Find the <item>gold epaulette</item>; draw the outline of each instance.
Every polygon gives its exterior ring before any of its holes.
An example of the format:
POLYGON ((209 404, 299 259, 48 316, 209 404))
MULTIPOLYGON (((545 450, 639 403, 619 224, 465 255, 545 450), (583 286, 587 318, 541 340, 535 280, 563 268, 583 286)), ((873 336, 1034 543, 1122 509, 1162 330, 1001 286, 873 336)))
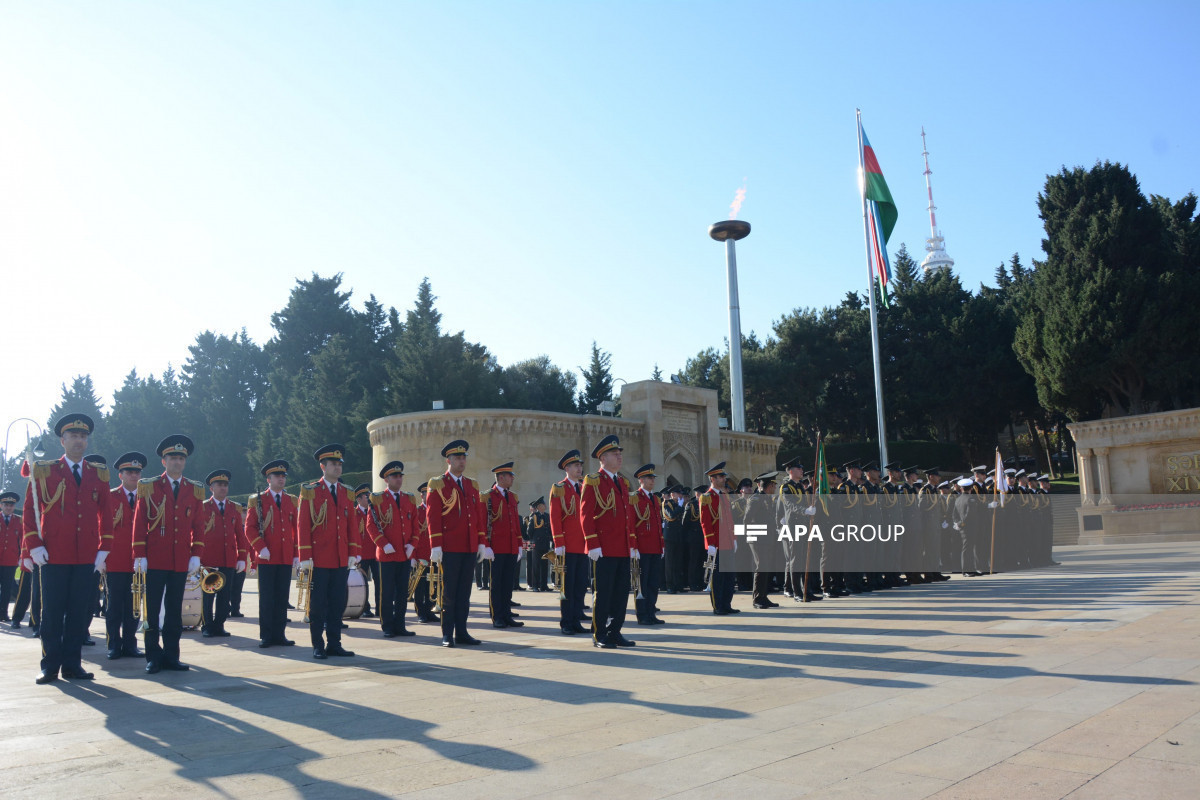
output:
POLYGON ((92 465, 100 479, 107 483, 110 479, 110 473, 107 465, 93 464, 92 465))
POLYGON ((552 483, 550 490, 550 498, 552 499, 560 497, 564 494, 565 488, 561 482, 552 483))
POLYGON ((299 496, 300 501, 310 500, 315 497, 315 489, 319 481, 314 481, 301 485, 299 496))
POLYGON ((464 488, 469 485, 470 486, 478 491, 478 485, 476 481, 470 478, 464 476, 462 479, 464 486, 464 488))
POLYGON ((137 493, 138 498, 142 499, 151 497, 154 485, 159 478, 155 477, 152 478, 145 478, 139 479, 137 493))
POLYGON ((440 476, 429 479, 427 483, 427 492, 435 491, 440 492, 444 484, 444 479, 440 476))
POLYGON ((260 495, 257 493, 249 495, 246 507, 247 511, 253 509, 257 511, 259 509, 260 495))
POLYGON ((383 499, 383 494, 382 490, 381 492, 375 492, 371 493, 370 498, 371 504, 377 507, 381 506, 383 499))
POLYGON ((599 479, 599 473, 589 473, 584 476, 583 481, 583 485, 586 486, 598 487, 600 482, 599 479))
POLYGON ((33 479, 42 480, 48 477, 53 466, 58 462, 55 460, 49 460, 45 461, 35 461, 33 469, 33 479))
POLYGON ((416 497, 413 493, 407 492, 401 492, 401 494, 407 497, 416 505, 416 497))
POLYGON ((634 490, 633 490, 628 493, 629 495, 629 499, 632 501, 636 500, 637 494, 638 496, 638 491, 634 490))
POLYGON ((202 501, 205 499, 207 493, 205 487, 199 483, 192 481, 191 483, 194 489, 195 497, 202 501))
POLYGON ((699 502, 701 506, 706 506, 711 504, 712 500, 712 496, 709 492, 705 492, 700 495, 699 502))

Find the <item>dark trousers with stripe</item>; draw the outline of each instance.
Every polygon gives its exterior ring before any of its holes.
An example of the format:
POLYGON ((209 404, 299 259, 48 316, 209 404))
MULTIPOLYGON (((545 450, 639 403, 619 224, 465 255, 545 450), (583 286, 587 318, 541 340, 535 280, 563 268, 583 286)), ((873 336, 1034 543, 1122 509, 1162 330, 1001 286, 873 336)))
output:
POLYGON ((568 553, 564 557, 564 575, 562 593, 566 599, 560 598, 560 627, 572 627, 582 620, 584 601, 590 579, 590 560, 587 555, 568 553))
POLYGON ((116 649, 131 654, 137 649, 137 623, 134 617, 132 590, 133 572, 110 572, 106 574, 108 605, 105 618, 106 624, 106 645, 109 650, 116 649))
POLYGON ((348 567, 326 568, 313 567, 312 572, 311 594, 309 607, 310 632, 312 647, 317 648, 327 645, 331 647, 340 646, 341 638, 341 625, 348 598, 348 567))
POLYGON ((22 570, 18 583, 17 597, 12 612, 12 621, 21 622, 28 610, 30 614, 30 626, 38 626, 41 615, 40 569, 36 565, 32 572, 26 572, 22 570))
POLYGON ((365 559, 358 564, 367 578, 367 598, 364 610, 364 614, 372 611, 371 597, 375 598, 374 608, 378 614, 380 603, 379 597, 382 590, 381 575, 382 563, 372 557, 369 561, 365 559), (370 589, 373 583, 374 592, 370 589))
POLYGON ((635 597, 635 606, 638 622, 644 622, 654 618, 657 598, 659 593, 659 583, 663 556, 659 554, 641 554, 640 577, 643 599, 638 601, 635 597))
POLYGON ((433 605, 429 590, 429 583, 428 566, 418 582, 413 595, 413 601, 414 611, 418 619, 425 621, 429 618, 435 616, 433 609, 433 605))
POLYGON ((714 612, 722 612, 730 610, 735 588, 736 573, 722 570, 722 560, 727 557, 732 562, 732 551, 719 551, 716 560, 716 567, 713 572, 710 598, 714 612))
POLYGON ((241 614, 241 602, 244 585, 249 569, 249 565, 243 572, 235 572, 230 587, 230 615, 241 614))
POLYGON ((0 610, 0 621, 7 621, 10 619, 9 614, 9 607, 14 598, 13 597, 17 582, 16 575, 16 565, 10 566, 0 566, 0 610))
POLYGON ((149 616, 147 629, 144 633, 144 647, 147 662, 171 663, 179 661, 182 629, 182 604, 187 576, 186 571, 151 569, 146 572, 146 602, 149 616), (160 609, 165 609, 160 630, 160 609))
POLYGON ((259 633, 260 639, 270 642, 282 640, 287 622, 287 610, 291 581, 292 566, 285 564, 258 564, 257 573, 259 600, 259 633))
POLYGON ((410 572, 410 563, 406 560, 398 562, 373 562, 378 572, 377 586, 378 590, 376 605, 383 634, 394 633, 406 630, 407 595, 410 572))
POLYGON ((469 612, 470 596, 475 574, 476 553, 444 552, 442 560, 444 589, 443 608, 441 623, 443 638, 454 636, 467 637, 467 620, 469 612))
POLYGON ((603 642, 619 636, 627 614, 630 589, 630 557, 602 557, 596 561, 595 578, 595 592, 593 600, 593 634, 595 642, 603 642))
POLYGON ((217 569, 225 578, 224 584, 218 592, 211 594, 202 591, 202 627, 213 632, 222 630, 230 612, 233 580, 236 573, 234 568, 223 567, 217 569))
POLYGON ((81 669, 81 653, 91 616, 90 602, 94 596, 97 582, 93 564, 66 565, 62 564, 47 564, 40 567, 41 603, 40 637, 42 642, 41 668, 46 671, 56 672, 62 668, 81 669))
POLYGON ((493 622, 508 623, 513 621, 511 604, 515 577, 518 567, 518 555, 496 553, 492 565, 492 578, 489 599, 490 612, 493 622))

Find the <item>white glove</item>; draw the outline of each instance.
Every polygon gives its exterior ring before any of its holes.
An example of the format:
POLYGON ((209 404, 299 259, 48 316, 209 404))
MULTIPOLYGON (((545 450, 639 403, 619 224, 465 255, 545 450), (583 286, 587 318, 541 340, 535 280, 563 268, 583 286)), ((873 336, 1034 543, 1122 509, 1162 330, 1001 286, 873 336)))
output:
POLYGON ((719 549, 715 546, 710 546, 706 549, 709 556, 716 556, 719 549))
POLYGON ((414 552, 415 548, 412 544, 405 544, 405 557, 411 560, 412 553, 414 552))
POLYGON ((292 566, 294 570, 298 570, 300 567, 300 561, 298 557, 294 557, 292 566))
POLYGON ((393 554, 396 552, 394 547, 391 543, 387 543, 383 549, 383 553, 389 555, 393 554))
POLYGON ((95 561, 94 570, 102 574, 106 571, 106 559, 109 551, 98 551, 95 561))
POLYGON ((188 575, 194 574, 199 571, 201 564, 201 559, 197 556, 192 556, 189 560, 187 569, 188 575))
POLYGON ((588 557, 594 561, 598 561, 602 556, 602 549, 598 547, 588 551, 588 557))
POLYGON ((242 560, 238 560, 236 563, 235 572, 240 573, 244 572, 246 567, 246 561, 242 560))
POLYGON ((638 549, 634 548, 630 550, 630 557, 634 559, 640 559, 640 553, 638 549))
POLYGON ((417 559, 409 559, 410 568, 415 569, 417 564, 417 559))
POLYGON ((987 507, 990 508, 994 508, 998 507, 998 502, 996 501, 992 501, 988 503, 987 507))
POLYGON ((803 509, 803 514, 807 516, 813 516, 816 514, 816 510, 815 506, 810 506, 803 509))
POLYGON ((44 565, 49 562, 47 549, 43 546, 39 546, 30 551, 29 555, 34 563, 38 566, 44 565))
POLYGON ((495 554, 493 549, 489 547, 485 547, 482 553, 482 557, 486 560, 493 561, 495 557, 495 554))
POLYGON ((735 538, 732 543, 732 550, 735 554, 736 553, 737 547, 737 541, 735 538))
POLYGON ((956 522, 956 523, 953 524, 953 529, 957 531, 961 529, 960 524, 956 522))
POLYGON ((565 555, 565 546, 554 547, 554 555, 559 556, 565 555))
POLYGON ((312 559, 305 559, 307 560, 300 561, 298 565, 298 569, 304 569, 311 570, 313 566, 313 562, 312 559))
POLYGON ((443 549, 439 546, 431 548, 430 557, 430 561, 434 563, 442 563, 443 549))
POLYGON ((145 573, 148 568, 148 562, 147 558, 143 557, 134 559, 134 571, 141 573, 145 573))
POLYGON ((948 523, 944 521, 941 524, 941 529, 945 529, 949 528, 949 523, 948 523))
POLYGON ((477 549, 477 560, 481 560, 484 558, 484 554, 486 549, 486 544, 480 544, 477 549))
POLYGON ((259 552, 259 557, 260 561, 269 561, 271 557, 270 551, 268 547, 263 547, 259 552))
POLYGON ((348 557, 348 569, 354 569, 357 564, 359 560, 359 556, 352 556, 354 555, 348 557))
POLYGON ((426 566, 430 565, 428 561, 424 559, 419 559, 421 560, 414 560, 421 564, 426 566))
POLYGON ((35 566, 33 560, 30 558, 26 558, 23 560, 23 564, 27 572, 32 572, 35 566))

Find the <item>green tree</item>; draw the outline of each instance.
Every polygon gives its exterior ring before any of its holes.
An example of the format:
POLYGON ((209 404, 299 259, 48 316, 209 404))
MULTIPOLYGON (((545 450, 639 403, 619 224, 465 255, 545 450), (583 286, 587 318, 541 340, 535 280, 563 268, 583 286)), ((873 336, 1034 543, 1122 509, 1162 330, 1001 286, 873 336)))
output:
POLYGON ((575 400, 576 379, 573 373, 566 372, 553 365, 547 356, 543 355, 511 365, 503 369, 500 378, 501 396, 505 407, 568 413, 576 411, 575 400))
POLYGON ((82 413, 88 415, 95 423, 95 430, 89 441, 89 452, 106 454, 112 445, 112 439, 107 429, 107 420, 102 408, 90 375, 79 375, 74 378, 69 387, 64 383, 61 387, 61 398, 50 413, 45 428, 47 432, 46 443, 47 458, 57 457, 62 454, 53 431, 56 421, 64 415, 72 413, 82 413))
POLYGON ((599 403, 613 400, 613 387, 614 383, 611 373, 611 354, 601 350, 593 340, 589 367, 580 368, 584 379, 584 385, 578 396, 577 409, 579 414, 597 414, 599 403))

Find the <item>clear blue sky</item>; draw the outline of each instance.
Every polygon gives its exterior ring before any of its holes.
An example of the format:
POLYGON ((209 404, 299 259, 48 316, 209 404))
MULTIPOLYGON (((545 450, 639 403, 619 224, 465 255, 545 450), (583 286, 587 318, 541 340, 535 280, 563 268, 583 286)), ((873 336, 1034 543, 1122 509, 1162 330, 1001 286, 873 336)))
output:
POLYGON ((613 353, 613 375, 631 381, 647 378, 656 362, 669 374, 703 346, 721 346, 727 331, 723 249, 706 236, 745 179, 749 190, 741 215, 755 227, 739 251, 743 330, 768 333, 773 321, 797 306, 824 306, 865 285, 854 116, 858 106, 901 214, 889 249, 906 242, 919 261, 928 229, 919 129, 927 129, 939 223, 963 281, 974 289, 1015 251, 1028 263, 1041 254, 1035 199, 1047 173, 1107 158, 1129 164, 1149 192, 1177 199, 1198 186, 1196 3, 708 3, 642 2, 370 3, 7 3, 0 24, 0 258, 3 262, 3 339, 16 389, 0 393, 0 422, 44 413, 73 374, 91 372, 105 401, 131 367, 144 374, 182 363, 197 331, 246 329, 261 344, 297 276, 343 272, 357 304, 373 291, 382 302, 407 310, 422 276, 430 276, 446 326, 485 343, 504 364, 545 353, 567 369, 586 363, 592 339, 613 353))

